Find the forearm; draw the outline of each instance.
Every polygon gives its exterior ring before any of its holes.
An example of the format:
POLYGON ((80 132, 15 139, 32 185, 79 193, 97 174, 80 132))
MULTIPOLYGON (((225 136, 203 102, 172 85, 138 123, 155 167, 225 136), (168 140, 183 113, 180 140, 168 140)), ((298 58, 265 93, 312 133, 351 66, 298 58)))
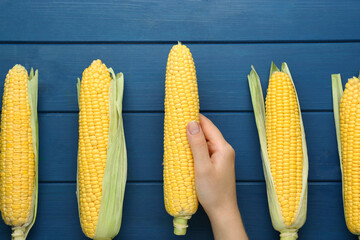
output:
POLYGON ((240 213, 237 207, 228 210, 225 212, 221 212, 215 213, 209 216, 211 222, 213 233, 215 240, 248 240, 248 239, 241 217, 240 213))

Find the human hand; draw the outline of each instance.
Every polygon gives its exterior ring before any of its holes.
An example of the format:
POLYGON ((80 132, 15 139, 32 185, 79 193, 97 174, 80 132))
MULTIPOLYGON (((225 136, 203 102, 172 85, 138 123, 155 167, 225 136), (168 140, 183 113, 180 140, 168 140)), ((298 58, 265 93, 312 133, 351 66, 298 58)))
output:
POLYGON ((188 139, 194 158, 195 180, 196 188, 199 201, 208 215, 212 225, 215 239, 227 240, 228 239, 247 239, 247 237, 242 223, 238 207, 236 193, 235 170, 235 153, 231 145, 226 142, 218 128, 208 119, 204 116, 200 114, 200 124, 194 121, 190 122, 187 127, 187 133, 188 139))

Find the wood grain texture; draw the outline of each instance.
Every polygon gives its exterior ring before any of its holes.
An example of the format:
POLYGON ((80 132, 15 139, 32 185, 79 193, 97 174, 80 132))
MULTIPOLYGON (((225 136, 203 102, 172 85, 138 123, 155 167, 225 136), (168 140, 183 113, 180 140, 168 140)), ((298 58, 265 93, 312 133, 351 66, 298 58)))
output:
MULTIPOLYGON (((116 239, 128 240, 147 239, 186 239, 190 240, 201 239, 213 239, 209 221, 204 211, 200 208, 189 222, 189 228, 186 237, 175 237, 172 232, 172 219, 166 212, 163 205, 162 183, 129 183, 126 188, 123 218, 123 223, 119 234, 116 239)), ((75 240, 85 239, 79 224, 75 190, 75 184, 71 183, 46 184, 42 183, 39 189, 39 205, 38 216, 34 226, 29 235, 29 239, 54 240, 75 240)), ((347 230, 343 214, 341 192, 341 185, 337 183, 309 183, 308 213, 307 221, 299 233, 300 239, 306 240, 351 239, 358 239, 347 230)), ((237 193, 240 210, 250 239, 259 240, 269 240, 278 239, 278 234, 272 227, 267 204, 265 183, 237 183, 237 193)), ((0 227, 0 239, 8 239, 10 235, 10 229, 1 220, 0 227)))
MULTIPOLYGON (((288 63, 296 85, 302 110, 332 110, 331 83, 331 73, 339 73, 343 75, 344 81, 348 78, 358 74, 359 69, 360 55, 353 53, 360 52, 360 43, 294 44, 188 44, 195 60, 199 85, 200 107, 202 111, 248 111, 252 109, 247 78, 250 69, 250 65, 254 65, 260 76, 263 84, 263 91, 267 89, 269 69, 271 60, 280 65, 284 60, 288 63)), ((39 69, 39 111, 78 111, 75 81, 89 65, 93 59, 100 58, 117 72, 122 71, 125 75, 124 111, 163 111, 165 72, 167 57, 172 45, 168 44, 23 44, 0 44, 0 79, 5 79, 8 69, 19 62, 28 68, 33 67, 39 69)), ((3 83, 1 85, 0 94, 2 94, 3 83)))
MULTIPOLYGON (((73 113, 51 114, 39 114, 40 132, 40 181, 75 181, 76 177, 78 126, 78 115, 73 113)), ((162 181, 163 141, 163 113, 125 113, 124 118, 125 133, 128 155, 128 181, 162 181)), ((241 181, 258 181, 264 179, 260 155, 259 142, 253 113, 205 113, 219 128, 227 140, 236 151, 236 171, 237 179, 241 181)), ((340 181, 340 173, 336 139, 332 113, 307 113, 303 113, 310 164, 309 177, 310 181, 340 181)))
POLYGON ((311 40, 349 40, 360 39, 360 21, 357 16, 360 2, 355 0, 340 1, 336 0, 300 1, 274 1, 260 0, 256 1, 216 0, 204 1, 206 0, 169 1, 153 0, 149 1, 139 0, 125 0, 121 1, 111 0, 100 1, 90 0, 67 1, 57 0, 52 1, 34 0, 23 0, 19 1, 3 0, 0 4, 0 41, 174 41, 178 40, 187 41, 218 41, 311 40))

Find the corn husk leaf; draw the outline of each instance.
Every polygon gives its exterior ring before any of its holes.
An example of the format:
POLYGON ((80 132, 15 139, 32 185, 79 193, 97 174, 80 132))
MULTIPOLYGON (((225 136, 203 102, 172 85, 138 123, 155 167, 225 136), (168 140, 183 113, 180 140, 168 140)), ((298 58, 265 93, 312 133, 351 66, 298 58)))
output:
MULTIPOLYGON (((122 114, 122 106, 124 83, 123 73, 115 75, 114 71, 109 67, 109 71, 112 77, 110 88, 110 104, 110 113, 109 136, 107 152, 107 157, 105 169, 102 186, 102 195, 98 221, 94 238, 96 240, 112 239, 117 235, 120 229, 122 218, 123 203, 124 197, 127 174, 127 155, 124 132, 122 114)), ((81 83, 79 78, 78 80, 77 84, 78 98, 79 101, 80 89, 81 83)), ((77 185, 77 194, 78 192, 78 183, 77 185)))
POLYGON ((39 148, 38 125, 38 116, 37 112, 38 94, 38 70, 34 71, 32 67, 29 75, 28 86, 28 96, 31 113, 30 122, 31 120, 32 137, 35 160, 35 182, 34 187, 33 200, 30 217, 29 224, 25 226, 24 238, 25 240, 29 232, 33 225, 34 225, 37 213, 38 195, 38 166, 39 148))
POLYGON ((335 123, 337 140, 338 147, 338 151, 340 163, 341 173, 342 171, 342 160, 341 147, 340 128, 340 106, 341 98, 343 94, 343 89, 342 85, 341 76, 340 74, 332 74, 332 84, 333 104, 334 119, 335 123))
MULTIPOLYGON (((307 188, 308 166, 308 161, 306 143, 304 129, 299 106, 299 110, 301 126, 303 151, 303 181, 302 192, 298 210, 295 222, 290 226, 286 226, 283 219, 280 206, 276 192, 273 178, 271 174, 271 170, 267 150, 266 133, 265 116, 265 107, 263 94, 261 86, 260 79, 253 66, 248 78, 249 86, 251 95, 255 118, 257 128, 260 142, 263 167, 266 184, 269 209, 273 226, 277 231, 281 232, 281 239, 296 239, 297 237, 296 231, 301 228, 305 222, 307 209, 307 188)), ((281 71, 289 75, 293 84, 290 72, 285 62, 281 71)), ((273 62, 270 71, 270 76, 275 72, 279 70, 273 62)))
POLYGON ((276 72, 280 72, 280 70, 274 63, 273 61, 271 64, 269 78, 270 79, 273 73, 276 72))
MULTIPOLYGON (((80 203, 79 198, 79 188, 78 171, 79 167, 77 166, 76 183, 76 193, 78 205, 78 210, 79 218, 80 220, 80 210, 79 205, 80 207, 79 201, 80 203)), ((80 97, 81 81, 79 77, 77 80, 76 88, 77 86, 77 92, 78 106, 80 110, 80 97)), ((77 155, 78 157, 78 154, 77 155)))

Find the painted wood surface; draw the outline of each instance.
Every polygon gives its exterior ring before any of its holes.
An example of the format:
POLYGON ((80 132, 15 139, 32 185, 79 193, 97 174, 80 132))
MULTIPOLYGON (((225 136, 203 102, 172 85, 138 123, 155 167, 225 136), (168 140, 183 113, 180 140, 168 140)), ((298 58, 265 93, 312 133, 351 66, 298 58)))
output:
MULTIPOLYGON (((204 211, 200 208, 189 222, 189 228, 186 237, 177 237, 173 235, 172 219, 165 211, 163 206, 162 183, 128 183, 126 189, 123 217, 124 221, 119 234, 116 239, 128 240, 141 239, 182 239, 193 240, 204 239, 208 240, 213 239, 209 221, 204 211)), ((81 231, 78 215, 75 192, 76 188, 74 183, 59 183, 55 184, 41 183, 39 191, 39 216, 29 236, 29 240, 34 239, 49 240, 72 239, 77 240, 86 239, 81 231)), ((310 183, 309 188, 309 197, 307 221, 299 233, 299 239, 313 240, 344 239, 349 240, 358 239, 347 231, 343 215, 342 202, 338 196, 341 192, 340 183, 310 183)), ((278 234, 272 227, 267 205, 265 185, 262 181, 258 183, 237 183, 237 194, 239 206, 250 239, 258 239, 265 240, 278 239, 278 234)), ((9 239, 10 229, 1 222, 0 227, 0 239, 9 239)))
POLYGON ((0 37, 0 41, 170 41, 252 41, 331 40, 360 40, 360 20, 357 16, 360 6, 360 2, 356 0, 322 0, 286 1, 276 0, 272 1, 262 0, 255 1, 251 0, 238 1, 234 0, 190 0, 182 1, 140 0, 124 0, 120 1, 112 0, 97 1, 93 0, 64 1, 60 0, 45 1, 41 0, 1 0, 0 5, 0 32, 5 32, 0 37))
MULTIPOLYGON (((288 63, 297 88, 302 110, 332 110, 331 83, 331 73, 341 73, 345 79, 359 75, 360 55, 355 53, 360 52, 360 43, 306 43, 276 44, 188 44, 194 57, 197 73, 199 86, 200 108, 204 111, 248 111, 252 109, 247 79, 252 64, 261 76, 264 91, 267 87, 271 61, 279 65, 284 61, 288 63)), ((123 71, 125 75, 124 111, 163 111, 163 106, 165 73, 167 57, 172 45, 168 44, 6 44, 0 44, 0 75, 3 79, 10 67, 17 63, 21 63, 28 68, 33 67, 39 69, 39 111, 78 111, 76 91, 75 85, 78 77, 81 77, 83 70, 88 67, 93 59, 100 58, 117 72, 123 71)))
MULTIPOLYGON (((77 142, 78 136, 78 115, 74 113, 43 113, 39 114, 40 127, 40 177, 40 181, 75 181, 76 175, 77 142)), ((128 154, 128 181, 162 181, 162 176, 163 113, 124 113, 124 123, 128 154)), ((264 180, 261 162, 259 143, 253 113, 205 113, 219 128, 225 137, 236 151, 236 167, 237 181, 259 181, 264 180)), ((332 112, 305 112, 303 114, 310 164, 309 177, 310 181, 340 181, 340 173, 336 139, 332 112)))
MULTIPOLYGON (((269 240, 278 239, 278 233, 272 229, 268 208, 258 140, 246 76, 253 64, 261 77, 263 89, 267 89, 269 69, 271 61, 288 63, 296 85, 302 110, 309 155, 309 180, 308 219, 298 235, 305 240, 347 240, 356 239, 346 228, 343 213, 339 163, 332 109, 331 82, 330 77, 331 73, 341 73, 344 79, 359 75, 360 51, 360 20, 358 16, 360 2, 356 0, 283 1, 251 0, 188 0, 184 1, 138 0, 77 0, 73 1, 53 0, 1 0, 0 5, 0 80, 4 79, 9 68, 18 63, 39 69, 40 181, 39 210, 35 226, 31 231, 28 240, 74 240, 85 239, 79 224, 75 191, 76 166, 78 130, 78 109, 75 83, 92 60, 100 58, 117 72, 122 71, 125 75, 124 110, 124 122, 128 153, 129 166, 122 227, 118 239, 187 239, 205 240, 213 238, 208 218, 201 208, 189 222, 190 226, 187 237, 175 237, 172 233, 172 219, 165 211, 163 204, 162 181, 162 156, 164 79, 167 56, 172 45, 179 39, 189 46, 194 57, 198 78, 201 111, 215 123, 236 151, 236 171, 238 202, 248 234, 252 240, 269 240)), ((0 220, 0 239, 10 239, 10 229, 0 220)), ((0 96, 4 90, 0 81, 0 96)))

